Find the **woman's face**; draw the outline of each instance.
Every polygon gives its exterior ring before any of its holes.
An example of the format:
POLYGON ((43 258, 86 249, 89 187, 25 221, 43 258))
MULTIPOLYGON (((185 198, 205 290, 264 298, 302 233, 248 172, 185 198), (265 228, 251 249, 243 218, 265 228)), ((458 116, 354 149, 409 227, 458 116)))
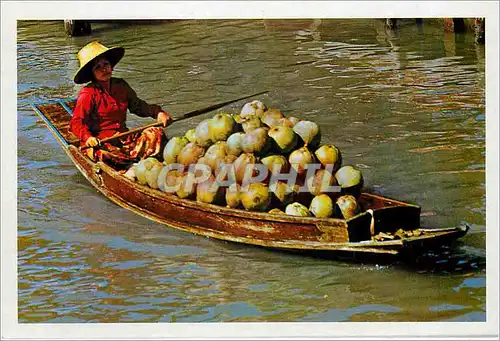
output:
POLYGON ((98 81, 104 82, 109 80, 111 78, 112 74, 112 69, 111 65, 107 59, 103 58, 99 58, 94 62, 92 70, 95 79, 98 81))

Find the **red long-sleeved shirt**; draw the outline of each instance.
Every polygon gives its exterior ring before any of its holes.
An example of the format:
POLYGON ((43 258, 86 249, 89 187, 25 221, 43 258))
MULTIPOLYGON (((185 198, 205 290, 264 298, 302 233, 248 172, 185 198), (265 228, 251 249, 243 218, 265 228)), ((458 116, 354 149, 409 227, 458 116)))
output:
POLYGON ((159 105, 151 105, 137 97, 136 93, 125 80, 118 78, 111 78, 110 92, 106 91, 99 85, 93 82, 82 88, 78 96, 77 101, 70 124, 70 131, 77 136, 82 144, 90 137, 94 136, 100 139, 106 138, 111 136, 118 132, 122 132, 127 130, 126 123, 126 118, 127 108, 131 112, 141 117, 150 117, 155 118, 162 109, 159 105))

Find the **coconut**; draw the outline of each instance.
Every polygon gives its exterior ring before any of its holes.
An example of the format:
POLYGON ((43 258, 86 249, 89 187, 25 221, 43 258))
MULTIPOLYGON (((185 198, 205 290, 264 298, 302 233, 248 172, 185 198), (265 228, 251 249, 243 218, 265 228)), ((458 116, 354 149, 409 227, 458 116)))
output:
POLYGON ((253 211, 267 211, 270 203, 271 198, 268 186, 263 183, 252 183, 242 188, 241 189, 240 195, 241 201, 245 209, 253 211))
POLYGON ((145 175, 145 176, 148 186, 154 189, 158 189, 158 184, 157 182, 159 174, 161 170, 164 166, 160 163, 158 164, 154 164, 152 168, 150 170, 146 170, 145 175))
MULTIPOLYGON (((253 154, 249 153, 243 153, 235 160, 233 164, 235 169, 235 173, 236 181, 241 184, 244 179, 246 167, 252 167, 254 166, 256 162, 256 158, 253 154)), ((253 174, 253 170, 252 172, 249 174, 253 174)))
POLYGON ((188 138, 182 137, 173 137, 173 138, 169 140, 165 147, 163 151, 163 159, 165 164, 167 164, 176 163, 178 154, 189 142, 188 138))
POLYGON ((316 217, 321 218, 330 218, 333 214, 334 207, 332 199, 327 195, 325 194, 321 194, 314 197, 311 202, 309 209, 312 214, 316 217))
POLYGON ((288 215, 304 217, 307 217, 312 216, 310 211, 309 211, 307 207, 297 202, 295 202, 286 206, 285 213, 288 215))
POLYGON ((185 173, 184 173, 178 177, 180 185, 176 192, 177 196, 182 199, 186 198, 190 199, 195 197, 196 191, 196 183, 194 179, 194 174, 187 172, 185 173))
POLYGON ((195 142, 196 136, 196 129, 194 128, 187 130, 184 136, 189 142, 195 142))
POLYGON ((339 197, 336 201, 334 209, 336 216, 341 218, 348 219, 352 218, 360 212, 360 208, 357 202, 355 197, 351 195, 344 195, 339 197))
POLYGON ((245 134, 242 139, 241 144, 242 149, 244 153, 252 153, 263 154, 269 149, 270 145, 268 134, 266 129, 261 127, 251 131, 245 134))
POLYGON ((269 155, 269 156, 262 158, 261 161, 269 170, 272 175, 277 175, 281 173, 284 173, 288 171, 288 162, 285 156, 281 155, 269 155), (280 167, 279 169, 277 166, 274 165, 279 165, 280 167))
POLYGON ((179 177, 183 174, 178 170, 173 170, 168 168, 170 167, 166 166, 160 170, 158 175, 157 182, 158 187, 161 191, 171 193, 175 193, 176 187, 180 180, 179 177))
POLYGON ((210 138, 213 142, 226 140, 236 129, 236 123, 231 115, 227 113, 218 113, 210 120, 209 125, 210 138))
POLYGON ((288 127, 293 128, 294 124, 289 118, 284 117, 280 119, 277 122, 276 126, 284 126, 288 127))
POLYGON ((146 171, 150 170, 154 165, 161 165, 161 162, 157 160, 158 159, 151 157, 147 158, 139 161, 136 167, 135 171, 138 182, 143 185, 147 184, 146 173, 146 171))
POLYGON ((317 124, 311 121, 300 121, 294 125, 293 129, 296 134, 299 135, 307 147, 314 149, 319 145, 321 137, 321 133, 319 128, 317 124))
POLYGON ((267 213, 272 214, 282 215, 287 214, 281 210, 277 208, 274 208, 272 209, 267 213))
POLYGON ((258 128, 263 127, 265 126, 257 116, 251 116, 244 120, 241 125, 244 132, 247 133, 258 128))
POLYGON ((219 141, 214 144, 208 148, 204 155, 204 157, 206 160, 206 164, 211 167, 211 169, 215 170, 217 165, 217 162, 222 159, 226 156, 227 145, 225 141, 219 141))
POLYGON ((294 198, 294 191, 292 187, 285 183, 281 182, 274 182, 269 188, 272 194, 271 203, 275 206, 280 206, 284 207, 292 202, 294 198))
MULTIPOLYGON (((216 164, 214 171, 215 176, 217 177, 219 173, 222 169, 222 167, 234 167, 233 164, 237 158, 236 156, 232 155, 227 155, 222 159, 217 161, 216 164)), ((228 180, 228 175, 227 174, 223 179, 218 179, 224 181, 228 180)), ((228 172, 230 171, 229 169, 228 172)))
POLYGON ((328 144, 320 147, 315 151, 315 155, 318 161, 324 166, 333 165, 332 173, 335 174, 340 167, 342 162, 342 157, 340 149, 334 145, 328 144))
POLYGON ((292 127, 296 125, 300 120, 298 118, 291 116, 292 117, 288 117, 289 122, 290 121, 293 126, 292 127))
POLYGON ((123 175, 130 180, 135 181, 136 177, 136 171, 137 163, 134 163, 123 175))
POLYGON ((342 194, 349 194, 354 195, 357 199, 361 193, 361 190, 363 186, 364 182, 363 176, 361 172, 353 166, 347 165, 342 167, 335 173, 335 177, 339 186, 341 187, 342 194))
POLYGON ((177 157, 177 162, 185 166, 189 166, 191 164, 196 164, 200 158, 204 155, 205 151, 205 149, 196 143, 191 142, 186 145, 179 153, 177 157))
POLYGON ((292 128, 284 126, 275 126, 268 131, 268 135, 274 142, 278 150, 282 153, 288 153, 292 151, 296 147, 297 143, 297 135, 292 128))
POLYGON ((230 135, 226 142, 227 144, 227 149, 226 151, 228 155, 232 155, 239 156, 242 152, 241 143, 243 138, 245 134, 240 132, 230 135))
POLYGON ((262 116, 264 112, 267 108, 264 103, 258 100, 254 100, 254 101, 246 103, 242 108, 240 114, 241 118, 245 119, 247 117, 252 115, 256 115, 258 117, 262 116))
POLYGON ((214 142, 211 140, 210 127, 210 123, 211 119, 206 119, 199 123, 195 130, 195 143, 205 148, 211 145, 214 142))
POLYGON ((225 194, 226 206, 232 208, 236 208, 241 204, 240 193, 240 186, 236 183, 234 183, 228 187, 225 194))
POLYGON ((264 112, 264 113, 260 118, 261 121, 269 127, 271 128, 278 125, 279 120, 283 118, 284 116, 281 112, 280 110, 272 108, 264 112))
POLYGON ((232 116, 234 120, 237 124, 242 124, 245 120, 238 114, 233 114, 232 116))
POLYGON ((196 201, 209 204, 219 204, 223 202, 224 196, 224 188, 218 185, 213 175, 209 179, 201 183, 196 186, 196 201))
POLYGON ((298 149, 292 152, 289 156, 288 160, 292 168, 300 175, 305 174, 307 170, 307 165, 313 163, 314 159, 313 155, 306 146, 298 149))
POLYGON ((317 196, 328 191, 329 187, 336 184, 336 180, 334 176, 328 171, 324 169, 319 169, 321 170, 316 171, 314 175, 310 177, 306 180, 306 184, 309 191, 312 195, 317 196))
POLYGON ((200 158, 199 158, 196 163, 198 164, 202 164, 207 166, 211 168, 209 165, 209 161, 210 162, 208 158, 204 156, 200 158))

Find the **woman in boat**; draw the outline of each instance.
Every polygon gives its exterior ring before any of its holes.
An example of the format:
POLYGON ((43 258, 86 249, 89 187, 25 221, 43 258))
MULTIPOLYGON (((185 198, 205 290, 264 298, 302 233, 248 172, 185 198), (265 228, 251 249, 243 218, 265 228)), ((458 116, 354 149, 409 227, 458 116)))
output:
POLYGON ((70 131, 79 138, 81 146, 88 146, 87 155, 95 161, 98 159, 119 166, 124 166, 143 158, 159 155, 166 139, 163 128, 153 127, 146 129, 140 133, 131 134, 104 144, 99 149, 93 148, 100 145, 100 140, 128 130, 126 126, 126 116, 127 110, 141 117, 150 117, 154 118, 165 127, 171 119, 170 115, 158 105, 150 104, 140 99, 126 81, 120 78, 112 77, 113 68, 120 61, 124 54, 124 49, 120 47, 107 48, 95 40, 82 48, 77 55, 81 66, 74 77, 74 82, 78 84, 89 83, 79 93, 70 124, 70 131))

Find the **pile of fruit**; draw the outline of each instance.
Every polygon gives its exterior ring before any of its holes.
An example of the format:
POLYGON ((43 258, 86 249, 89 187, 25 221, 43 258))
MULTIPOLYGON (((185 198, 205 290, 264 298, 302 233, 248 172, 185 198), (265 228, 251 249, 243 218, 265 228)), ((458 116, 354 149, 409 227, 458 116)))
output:
POLYGON ((211 118, 205 119, 194 128, 186 131, 184 136, 177 136, 170 139, 163 150, 163 159, 147 158, 133 165, 123 174, 128 178, 155 189, 175 194, 180 198, 195 200, 199 202, 274 214, 286 214, 295 216, 327 218, 332 217, 348 219, 361 212, 358 200, 363 184, 363 176, 359 170, 349 165, 342 166, 342 156, 339 148, 331 144, 321 145, 321 133, 318 125, 314 122, 286 116, 277 108, 269 108, 259 100, 245 103, 239 114, 220 112, 211 118))

